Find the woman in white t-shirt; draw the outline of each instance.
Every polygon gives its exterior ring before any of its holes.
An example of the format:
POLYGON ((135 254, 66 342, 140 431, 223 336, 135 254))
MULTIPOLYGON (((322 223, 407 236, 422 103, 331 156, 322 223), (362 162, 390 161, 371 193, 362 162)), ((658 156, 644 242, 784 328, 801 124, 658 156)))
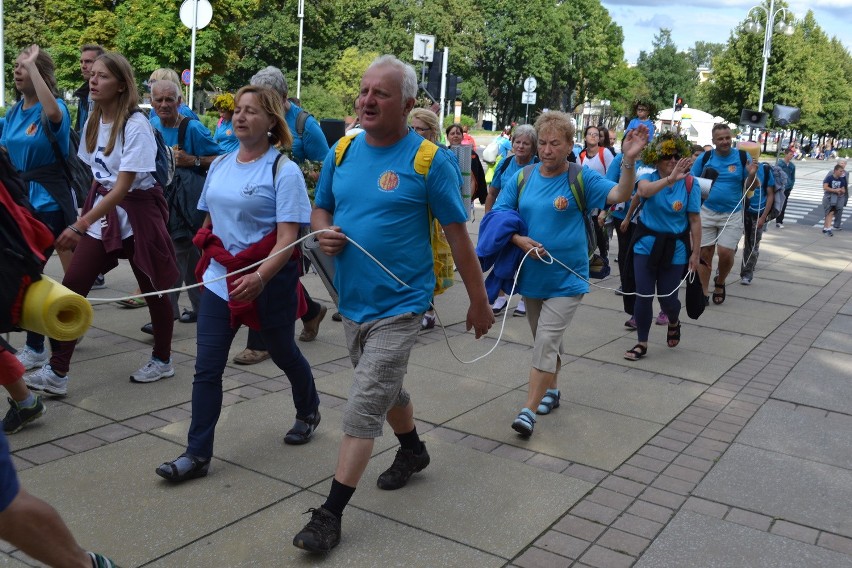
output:
MULTIPOLYGON (((95 104, 85 126, 78 156, 91 167, 94 181, 80 217, 60 234, 56 242, 56 250, 74 250, 73 258, 63 280, 64 286, 84 296, 88 294, 98 274, 105 273, 117 266, 119 257, 128 259, 141 290, 146 293, 170 288, 178 276, 173 245, 166 229, 168 210, 162 189, 151 174, 155 169, 156 146, 153 131, 144 114, 138 111, 138 95, 132 69, 124 57, 116 53, 104 53, 93 63, 90 81, 90 100, 95 104)), ((130 377, 133 382, 151 382, 175 375, 170 359, 173 322, 171 305, 167 296, 152 295, 146 300, 154 327, 154 346, 151 359, 130 377)), ((49 364, 24 379, 31 389, 54 395, 67 394, 68 373, 76 341, 60 342, 51 340, 52 354, 49 364)))
POLYGON ((601 130, 595 126, 588 126, 584 132, 585 147, 580 153, 580 164, 596 171, 602 175, 606 175, 607 170, 614 159, 614 155, 609 149, 602 145, 602 139, 601 130))
POLYGON ((198 207, 209 214, 193 241, 203 254, 198 270, 206 284, 202 293, 197 323, 197 350, 192 393, 192 415, 186 451, 175 459, 159 466, 155 472, 165 479, 178 482, 207 475, 213 451, 214 435, 222 404, 222 377, 234 336, 242 323, 260 332, 274 362, 289 378, 296 414, 295 425, 283 436, 286 444, 296 445, 308 443, 320 421, 319 400, 310 366, 294 341, 295 321, 308 309, 300 290, 298 249, 288 248, 297 240, 300 225, 309 223, 311 208, 303 176, 298 166, 278 151, 277 146, 290 147, 292 136, 283 117, 281 98, 266 86, 246 86, 235 97, 233 127, 240 144, 238 150, 217 158, 211 165, 198 207), (211 281, 230 273, 225 280, 211 281))

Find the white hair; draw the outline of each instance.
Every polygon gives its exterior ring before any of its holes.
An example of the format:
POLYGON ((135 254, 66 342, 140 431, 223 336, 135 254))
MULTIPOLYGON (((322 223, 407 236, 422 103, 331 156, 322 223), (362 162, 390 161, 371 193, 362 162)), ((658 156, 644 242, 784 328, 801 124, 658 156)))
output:
POLYGON ((412 66, 401 61, 393 55, 383 55, 376 58, 368 67, 368 71, 376 67, 389 66, 394 68, 401 72, 402 78, 401 90, 403 101, 416 98, 418 89, 417 80, 417 74, 412 66))

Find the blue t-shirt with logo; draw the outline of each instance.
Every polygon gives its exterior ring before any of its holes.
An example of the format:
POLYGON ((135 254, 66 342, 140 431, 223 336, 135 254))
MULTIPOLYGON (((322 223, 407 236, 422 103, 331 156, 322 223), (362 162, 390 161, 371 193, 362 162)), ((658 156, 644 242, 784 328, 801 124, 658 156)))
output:
POLYGON ((303 109, 291 102, 290 108, 285 114, 285 120, 291 132, 293 138, 292 157, 298 164, 305 160, 318 161, 323 161, 330 150, 324 134, 317 120, 312 116, 308 117, 304 127, 304 131, 301 137, 297 134, 297 117, 303 109))
MULTIPOLYGON (((739 151, 732 148, 727 156, 722 156, 712 149, 708 162, 703 166, 701 156, 696 160, 691 171, 692 176, 701 176, 705 167, 714 169, 719 175, 712 187, 708 198, 704 201, 703 206, 718 213, 728 213, 742 210, 743 204, 743 184, 747 177, 747 173, 743 167, 740 158, 739 151)), ((746 154, 747 164, 752 162, 751 156, 746 154)))
MULTIPOLYGON (((686 230, 689 225, 688 213, 700 213, 701 204, 698 184, 694 180, 692 190, 688 192, 685 179, 664 188, 649 198, 642 198, 641 222, 650 229, 659 233, 672 233, 677 234, 686 230)), ((636 242, 633 249, 635 254, 646 255, 650 254, 656 239, 651 235, 646 235, 636 242)), ((686 246, 678 239, 671 264, 687 264, 686 246)), ((661 179, 659 172, 655 170, 651 173, 640 176, 639 180, 645 180, 655 182, 661 179)))
POLYGON ((214 141, 218 144, 224 153, 228 153, 238 149, 239 147, 239 141, 235 135, 232 120, 227 120, 222 119, 218 123, 213 137, 214 141))
MULTIPOLYGON (((523 165, 519 165, 513 155, 505 159, 509 160, 506 165, 500 176, 495 176, 491 184, 493 188, 500 190, 507 182, 510 179, 517 176, 518 171, 527 165, 538 163, 539 161, 538 156, 533 156, 533 159, 527 164, 523 165)), ((502 161, 497 167, 499 170, 502 165, 502 161)))
MULTIPOLYGON (((273 165, 279 153, 277 149, 272 147, 256 162, 243 164, 236 162, 236 153, 231 153, 213 161, 198 204, 198 209, 209 212, 213 226, 213 230, 230 254, 235 255, 261 240, 277 228, 277 223, 292 223, 307 224, 310 219, 310 204, 303 176, 298 166, 289 160, 281 167, 273 185, 273 165)), ((213 259, 204 275, 205 281, 224 276, 228 271, 213 259)), ((227 284, 224 279, 204 286, 223 300, 228 300, 227 284)))
POLYGON ((360 323, 391 317, 409 312, 422 313, 429 307, 435 283, 428 211, 443 225, 467 222, 467 211, 461 197, 462 178, 454 155, 447 151, 437 151, 426 178, 414 170, 414 160, 423 138, 410 129, 407 135, 393 146, 381 147, 368 145, 365 133, 358 134, 351 142, 339 166, 335 166, 335 153, 332 148, 326 157, 316 189, 315 205, 333 214, 333 222, 410 287, 402 286, 350 242, 335 257, 336 274, 333 282, 339 294, 339 312, 347 318, 360 323))
MULTIPOLYGON (((552 178, 541 176, 540 165, 536 165, 524 184, 519 203, 517 175, 508 180, 497 199, 494 210, 517 210, 528 226, 530 238, 542 244, 551 255, 580 275, 576 275, 557 263, 547 264, 530 255, 524 263, 518 281, 518 290, 524 296, 541 299, 581 295, 588 292, 589 262, 584 221, 568 183, 568 172, 552 178)), ((605 208, 608 194, 616 184, 588 167, 583 167, 583 178, 586 210, 605 208)))
MULTIPOLYGON (((761 163, 758 168, 756 176, 761 186, 755 188, 754 193, 749 201, 748 212, 761 216, 766 206, 767 196, 767 192, 766 188, 770 186, 774 187, 776 183, 771 167, 765 167, 761 163), (768 169, 768 182, 765 178, 765 173, 768 169)), ((779 189, 783 191, 784 187, 779 189)))
MULTIPOLYGON (((207 127, 199 121, 190 119, 187 125, 184 142, 184 146, 183 150, 188 154, 198 156, 208 156, 219 155, 225 153, 213 139, 207 127)), ((169 128, 163 127, 161 121, 154 127, 161 132, 164 142, 170 146, 175 146, 178 144, 179 132, 179 128, 169 128)))
MULTIPOLYGON (((27 171, 55 163, 56 158, 49 140, 42 126, 42 104, 38 102, 28 109, 23 109, 23 101, 11 108, 6 115, 6 122, 0 142, 7 150, 12 163, 18 171, 27 171)), ((62 115, 61 122, 55 124, 47 121, 56 139, 63 157, 67 157, 69 151, 71 119, 68 109, 61 100, 57 99, 62 115)), ((28 185, 30 203, 36 211, 59 211, 60 207, 45 187, 32 180, 28 185)))

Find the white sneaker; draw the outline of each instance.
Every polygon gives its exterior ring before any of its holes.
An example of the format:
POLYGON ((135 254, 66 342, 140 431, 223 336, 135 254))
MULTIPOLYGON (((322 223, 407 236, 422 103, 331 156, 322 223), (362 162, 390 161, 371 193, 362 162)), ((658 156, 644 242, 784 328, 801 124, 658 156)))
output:
POLYGON ((147 383, 154 382, 163 378, 168 378, 174 376, 175 372, 171 362, 164 362, 152 357, 144 366, 130 376, 130 382, 147 383))
POLYGON ((22 349, 17 352, 16 356, 23 366, 25 370, 30 370, 44 366, 45 364, 49 362, 50 356, 47 349, 45 349, 40 353, 25 345, 22 349))
POLYGON ((513 313, 513 317, 521 317, 526 316, 526 311, 525 304, 523 299, 521 299, 518 304, 513 313))
POLYGON ((784 227, 783 223, 776 223, 776 228, 781 229, 785 228, 784 227))
POLYGON ((30 390, 58 396, 65 396, 67 393, 68 376, 62 377, 55 373, 49 364, 46 364, 37 371, 23 377, 25 383, 30 390))

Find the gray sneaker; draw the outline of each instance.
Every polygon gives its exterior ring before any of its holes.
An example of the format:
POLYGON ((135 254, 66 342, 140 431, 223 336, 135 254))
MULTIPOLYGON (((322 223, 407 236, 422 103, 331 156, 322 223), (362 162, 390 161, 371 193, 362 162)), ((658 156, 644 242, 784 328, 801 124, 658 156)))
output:
POLYGON ((163 378, 168 378, 174 376, 175 372, 173 367, 170 361, 164 362, 152 357, 144 366, 130 376, 130 381, 138 383, 148 383, 157 381, 163 378))
POLYGON ((46 364, 38 370, 24 377, 24 382, 30 390, 57 396, 65 396, 67 393, 68 376, 62 377, 55 373, 50 364, 46 364))
POLYGON ((25 370, 30 370, 41 367, 48 363, 50 356, 46 348, 41 352, 37 352, 28 346, 26 346, 17 352, 16 356, 23 366, 25 370))

